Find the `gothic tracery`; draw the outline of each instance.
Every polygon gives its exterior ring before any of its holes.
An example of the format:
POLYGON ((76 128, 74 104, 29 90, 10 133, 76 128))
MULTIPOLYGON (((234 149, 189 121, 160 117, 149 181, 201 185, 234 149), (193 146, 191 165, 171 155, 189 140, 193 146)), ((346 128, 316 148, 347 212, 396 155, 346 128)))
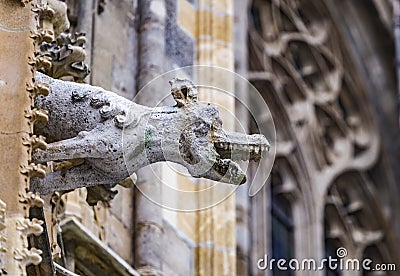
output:
MULTIPOLYGON (((375 121, 363 87, 346 50, 345 41, 341 38, 336 25, 323 1, 287 1, 283 0, 265 1, 253 0, 249 25, 249 77, 255 86, 264 94, 274 116, 277 132, 277 160, 273 173, 279 171, 285 181, 281 181, 282 191, 290 196, 297 189, 300 196, 290 204, 299 206, 298 201, 308 202, 309 209, 302 207, 302 215, 305 219, 309 215, 324 213, 326 223, 325 238, 340 241, 340 244, 355 248, 362 254, 361 248, 353 245, 363 242, 363 248, 375 243, 385 247, 385 230, 376 228, 371 229, 364 224, 372 214, 366 214, 371 207, 368 202, 377 190, 373 191, 367 196, 360 190, 375 187, 364 173, 376 165, 380 156, 380 139, 375 121), (278 160, 282 158, 288 160, 296 160, 294 167, 283 166, 278 160), (296 189, 287 188, 291 178, 298 179, 296 189), (345 194, 351 198, 352 202, 344 203, 339 200, 345 194), (307 191, 313 195, 311 201, 301 191, 307 191), (342 217, 344 207, 347 216, 342 217)), ((382 215, 378 216, 384 221, 391 217, 382 215)))

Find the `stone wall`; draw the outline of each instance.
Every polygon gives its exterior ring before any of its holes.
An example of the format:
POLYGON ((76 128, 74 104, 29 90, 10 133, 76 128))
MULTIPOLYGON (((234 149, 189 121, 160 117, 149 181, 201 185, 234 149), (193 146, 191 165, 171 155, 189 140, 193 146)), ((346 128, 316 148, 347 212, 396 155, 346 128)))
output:
MULTIPOLYGON (((41 57, 36 51, 36 41, 32 36, 39 27, 35 18, 35 13, 32 5, 26 1, 7 1, 0 1, 0 91, 1 97, 0 106, 0 146, 1 150, 0 165, 1 169, 0 178, 0 274, 19 275, 26 275, 26 267, 33 264, 37 265, 41 263, 45 256, 33 245, 29 246, 29 242, 33 235, 41 234, 44 230, 43 220, 30 220, 30 208, 35 207, 32 201, 36 198, 36 205, 43 205, 43 200, 38 196, 26 193, 29 188, 29 179, 34 176, 45 176, 45 168, 31 163, 31 154, 33 146, 38 146, 39 139, 33 135, 33 126, 40 116, 45 120, 45 113, 34 109, 32 100, 35 96, 34 92, 37 87, 33 78, 34 72, 41 67, 41 57)), ((44 140, 40 138, 41 146, 45 146, 44 140)))

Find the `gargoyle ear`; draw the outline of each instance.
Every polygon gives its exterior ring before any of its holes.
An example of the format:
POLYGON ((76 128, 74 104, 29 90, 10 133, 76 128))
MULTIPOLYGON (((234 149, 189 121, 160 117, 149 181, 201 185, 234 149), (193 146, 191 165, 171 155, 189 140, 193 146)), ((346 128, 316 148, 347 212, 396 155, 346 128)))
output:
POLYGON ((183 107, 183 106, 192 104, 197 102, 197 89, 195 85, 190 80, 186 79, 181 79, 175 78, 169 81, 171 85, 171 93, 176 102, 178 107, 183 107))

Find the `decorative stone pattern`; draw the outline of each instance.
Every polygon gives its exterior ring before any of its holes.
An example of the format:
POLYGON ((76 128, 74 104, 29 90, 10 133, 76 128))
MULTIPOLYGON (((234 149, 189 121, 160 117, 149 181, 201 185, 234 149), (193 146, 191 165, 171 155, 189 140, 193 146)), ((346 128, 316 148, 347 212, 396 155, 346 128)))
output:
MULTIPOLYGON (((377 218, 382 218, 385 216, 381 212, 382 208, 378 202, 371 204, 367 198, 378 192, 372 188, 371 184, 363 174, 354 172, 344 174, 338 178, 329 190, 326 200, 325 216, 328 220, 325 229, 325 236, 327 240, 332 242, 339 241, 341 246, 345 246, 349 255, 355 258, 363 258, 363 254, 367 248, 375 245, 382 249, 389 247, 384 240, 387 231, 385 225, 380 224, 377 220, 373 220, 367 219, 372 217, 377 218), (351 187, 347 187, 346 183, 352 183, 351 187), (367 190, 363 190, 365 186, 371 187, 367 190), (342 223, 345 220, 346 224, 342 223)), ((391 260, 391 256, 384 256, 386 260, 391 260)))
POLYGON ((6 205, 1 199, 0 202, 0 275, 3 275, 6 271, 7 267, 6 260, 6 254, 4 254, 8 251, 7 246, 6 227, 7 227, 6 220, 6 205))
POLYGON ((61 33, 56 39, 56 40, 49 43, 45 41, 41 43, 40 47, 41 51, 45 56, 49 56, 51 59, 51 66, 45 69, 45 73, 57 79, 68 76, 73 77, 75 81, 83 81, 89 73, 88 66, 84 62, 86 58, 86 53, 83 46, 86 43, 85 34, 76 34, 74 39, 70 33, 61 33))
MULTIPOLYGON (((332 16, 332 9, 328 9, 330 1, 255 1, 250 2, 251 16, 249 20, 249 57, 250 71, 248 75, 254 85, 263 94, 272 112, 277 132, 277 156, 271 176, 271 185, 275 193, 271 195, 271 187, 265 186, 263 192, 252 199, 252 217, 270 221, 270 198, 279 195, 287 199, 293 209, 295 236, 295 258, 300 259, 312 257, 319 259, 325 256, 323 241, 334 242, 338 246, 345 246, 351 257, 362 259, 362 255, 369 246, 378 246, 386 253, 385 260, 397 259, 398 249, 388 249, 393 241, 392 230, 387 227, 385 220, 391 220, 391 215, 384 218, 385 203, 378 200, 378 193, 385 194, 384 189, 375 190, 374 186, 390 180, 379 179, 379 184, 372 185, 370 174, 366 172, 380 164, 381 142, 378 126, 374 120, 373 103, 368 101, 366 88, 359 78, 362 73, 356 71, 347 44, 355 43, 338 31, 338 24, 332 16), (374 224, 369 221, 371 217, 381 218, 381 223, 374 224), (392 242, 384 243, 386 235, 392 242), (368 198, 376 203, 367 204, 368 198)), ((255 219, 251 224, 253 252, 247 252, 252 258, 249 264, 254 264, 266 251, 271 252, 272 245, 269 236, 264 236, 271 231, 270 225, 262 225, 255 219)), ((357 37, 361 36, 356 27, 351 25, 357 37)), ((253 267, 252 274, 260 273, 253 267)))
POLYGON ((21 4, 25 7, 26 5, 32 1, 33 0, 21 0, 21 4))
POLYGON ((22 251, 18 250, 14 250, 14 259, 19 262, 20 266, 24 268, 30 264, 37 265, 41 263, 42 259, 40 255, 42 254, 42 251, 35 248, 33 248, 29 250, 25 248, 22 251))
POLYGON ((25 213, 25 217, 29 217, 29 209, 32 207, 37 207, 42 208, 44 205, 45 201, 41 198, 39 193, 37 193, 22 191, 24 192, 20 192, 18 196, 19 196, 18 202, 21 203, 24 208, 26 215, 25 213))
POLYGON ((22 165, 21 168, 21 173, 24 175, 28 176, 29 178, 34 177, 44 178, 46 174, 46 170, 45 172, 46 167, 45 165, 39 164, 38 165, 33 163, 32 163, 28 165, 22 165))
POLYGON ((6 114, 0 114, 1 148, 7 147, 9 151, 5 160, 0 159, 3 170, 0 178, 2 186, 0 190, 1 206, 0 215, 1 225, 0 236, 1 274, 18 275, 26 275, 26 265, 41 262, 40 251, 34 248, 28 249, 28 236, 41 233, 43 229, 41 225, 42 221, 28 219, 29 207, 23 202, 19 201, 19 195, 29 189, 29 178, 33 175, 39 175, 43 177, 45 173, 42 165, 38 166, 30 162, 32 149, 37 147, 45 149, 45 143, 41 137, 36 137, 32 135, 34 122, 43 116, 39 111, 33 109, 33 99, 36 93, 45 93, 42 89, 34 88, 33 74, 40 66, 48 66, 47 59, 35 52, 35 42, 32 35, 36 30, 36 19, 34 14, 36 1, 20 1, 6 1, 0 2, 0 46, 2 54, 2 65, 0 70, 2 78, 0 90, 3 96, 1 109, 9 110, 9 106, 13 106, 13 111, 6 114))
POLYGON ((32 150, 39 149, 45 150, 47 147, 47 145, 45 141, 45 137, 43 136, 39 136, 33 135, 31 136, 23 137, 23 145, 28 147, 32 149, 32 150))
POLYGON ((22 234, 26 236, 33 235, 31 234, 38 236, 43 233, 43 228, 42 226, 44 222, 35 218, 31 219, 33 220, 27 219, 22 219, 17 221, 17 229, 19 232, 20 230, 22 234))

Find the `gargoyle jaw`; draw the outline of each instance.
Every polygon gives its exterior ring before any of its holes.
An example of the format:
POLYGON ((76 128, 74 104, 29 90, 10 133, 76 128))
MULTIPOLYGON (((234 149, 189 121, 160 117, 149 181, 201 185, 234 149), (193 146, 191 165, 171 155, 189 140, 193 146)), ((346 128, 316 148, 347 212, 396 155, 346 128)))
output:
POLYGON ((249 135, 239 133, 235 132, 225 132, 225 135, 214 139, 214 146, 221 159, 225 159, 251 161, 259 161, 269 149, 270 145, 267 140, 264 136, 259 134, 249 135))
POLYGON ((264 136, 259 134, 249 135, 233 132, 228 132, 224 131, 222 135, 213 135, 214 148, 217 157, 212 166, 208 171, 200 176, 208 179, 238 185, 246 183, 246 175, 237 163, 232 160, 246 160, 259 161, 268 150, 269 150, 270 146, 267 140, 264 136))
POLYGON ((233 161, 229 159, 219 159, 214 162, 213 166, 205 173, 199 176, 205 178, 216 181, 232 184, 238 185, 246 183, 246 174, 242 170, 238 164, 233 161))

